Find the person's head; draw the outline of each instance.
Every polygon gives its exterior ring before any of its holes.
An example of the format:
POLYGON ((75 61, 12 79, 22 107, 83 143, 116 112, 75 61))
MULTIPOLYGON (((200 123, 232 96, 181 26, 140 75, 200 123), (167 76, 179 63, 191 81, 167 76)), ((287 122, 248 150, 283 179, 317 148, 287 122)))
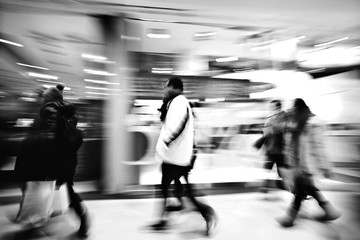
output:
POLYGON ((164 89, 164 99, 171 99, 175 97, 183 92, 183 84, 181 78, 177 77, 171 77, 166 83, 164 89))
POLYGON ((270 103, 270 110, 275 113, 279 112, 281 111, 281 107, 282 107, 281 101, 276 99, 277 100, 272 100, 270 103))
POLYGON ((312 114, 309 107, 307 105, 304 100, 300 98, 295 98, 293 104, 293 113, 294 121, 297 122, 298 129, 301 130, 303 129, 307 122, 309 118, 312 114))
POLYGON ((64 86, 63 86, 59 84, 55 87, 51 87, 45 90, 42 94, 43 99, 43 103, 45 104, 49 102, 58 101, 63 101, 63 92, 64 86))

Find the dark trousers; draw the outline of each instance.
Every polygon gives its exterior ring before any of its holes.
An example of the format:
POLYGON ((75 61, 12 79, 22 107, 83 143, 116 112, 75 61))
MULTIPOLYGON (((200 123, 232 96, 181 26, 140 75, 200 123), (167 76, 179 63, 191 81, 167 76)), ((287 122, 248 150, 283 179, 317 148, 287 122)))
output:
MULTIPOLYGON (((169 190, 169 187, 172 181, 178 181, 182 177, 184 177, 186 184, 187 196, 194 205, 199 212, 204 218, 206 220, 215 213, 212 207, 197 200, 194 195, 194 191, 189 181, 188 177, 190 169, 189 167, 170 164, 168 163, 162 163, 162 178, 161 182, 162 194, 164 200, 163 204, 162 215, 163 217, 166 213, 166 207, 169 190)), ((182 187, 179 186, 178 183, 176 189, 178 198, 182 191, 182 187)))
POLYGON ((294 211, 298 212, 300 209, 303 200, 309 195, 313 197, 319 204, 321 206, 322 206, 327 203, 327 202, 324 197, 321 193, 320 191, 315 185, 311 174, 307 174, 305 173, 295 177, 295 189, 294 194, 295 196, 292 203, 291 207, 294 211))
POLYGON ((82 204, 82 200, 79 194, 77 194, 74 190, 73 185, 74 185, 73 181, 69 181, 67 182, 66 182, 70 204, 69 207, 73 209, 77 215, 81 218, 84 217, 85 213, 85 210, 83 205, 82 204))

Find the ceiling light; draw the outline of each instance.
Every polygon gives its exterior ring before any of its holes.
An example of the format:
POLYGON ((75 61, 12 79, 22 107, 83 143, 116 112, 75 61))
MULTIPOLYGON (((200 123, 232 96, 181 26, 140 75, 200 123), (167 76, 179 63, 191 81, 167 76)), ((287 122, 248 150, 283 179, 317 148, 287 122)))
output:
POLYGON ((6 43, 7 44, 16 46, 21 47, 25 47, 23 45, 15 42, 9 41, 4 39, 0 39, 0 42, 6 43))
POLYGON ((154 38, 163 39, 167 39, 171 38, 171 35, 167 34, 162 34, 148 33, 147 36, 149 38, 154 38))
POLYGON ((88 69, 84 69, 84 72, 91 74, 97 75, 110 76, 114 76, 118 74, 112 73, 111 73, 104 71, 94 70, 88 69))
POLYGON ((147 32, 147 37, 152 38, 159 38, 166 39, 171 38, 171 35, 170 35, 168 30, 166 29, 149 29, 148 34, 147 32))
POLYGON ((56 80, 59 78, 56 76, 43 74, 31 72, 29 72, 29 76, 43 78, 48 79, 52 79, 56 80))
POLYGON ((86 94, 97 95, 111 95, 108 93, 94 92, 86 92, 86 94))
POLYGON ((82 57, 87 59, 96 60, 103 61, 107 60, 107 58, 103 56, 94 55, 88 54, 81 54, 82 57))
POLYGON ((102 90, 109 90, 109 88, 96 87, 86 86, 84 87, 88 89, 102 90))
POLYGON ((204 32, 200 33, 195 33, 194 36, 197 37, 206 37, 213 36, 217 34, 217 32, 204 32))
POLYGON ((15 63, 18 65, 28 67, 40 69, 44 70, 48 70, 50 69, 42 67, 31 65, 20 63, 15 63))
POLYGON ((173 72, 173 68, 152 68, 151 72, 154 73, 169 74, 173 72))
POLYGON ((313 46, 315 47, 319 47, 332 44, 338 42, 343 41, 349 39, 349 37, 345 37, 331 41, 315 45, 313 46))
POLYGON ((89 82, 100 84, 116 85, 120 85, 120 83, 114 83, 103 80, 98 80, 88 79, 84 79, 84 81, 89 82))
POLYGON ((37 81, 42 82, 54 84, 63 84, 65 83, 53 81, 50 80, 36 79, 37 81))
POLYGON ((214 61, 219 62, 224 62, 237 61, 238 59, 238 57, 226 57, 222 58, 218 58, 214 61))

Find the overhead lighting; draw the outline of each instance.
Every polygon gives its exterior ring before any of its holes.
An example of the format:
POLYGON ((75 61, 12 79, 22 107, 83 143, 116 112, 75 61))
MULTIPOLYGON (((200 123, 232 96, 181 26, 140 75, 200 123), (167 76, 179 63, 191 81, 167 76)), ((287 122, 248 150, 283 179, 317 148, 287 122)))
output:
POLYGON ((150 72, 154 73, 169 74, 173 72, 173 68, 152 68, 152 71, 150 72))
POLYGON ((171 35, 169 34, 162 34, 148 33, 146 36, 149 38, 165 39, 167 39, 171 38, 171 35))
POLYGON ((349 37, 345 37, 331 41, 315 45, 313 46, 315 47, 319 47, 332 44, 338 42, 343 41, 349 39, 349 37))
POLYGON ((25 47, 23 45, 15 42, 9 41, 4 39, 0 39, 0 42, 6 43, 7 44, 16 46, 21 47, 25 47))
POLYGON ((157 38, 166 39, 171 38, 171 36, 168 31, 167 29, 149 29, 149 30, 146 36, 150 38, 157 38))
POLYGON ((115 85, 120 85, 120 83, 114 83, 103 80, 98 80, 88 79, 84 79, 84 81, 89 82, 100 84, 115 85))
POLYGON ((56 76, 43 74, 31 72, 29 72, 29 76, 43 78, 48 79, 52 79, 56 80, 59 78, 56 76))
POLYGON ((225 98, 207 98, 206 97, 205 102, 218 102, 225 101, 225 98))
POLYGON ((88 89, 101 90, 109 90, 109 88, 96 87, 86 86, 84 87, 88 89))
POLYGON ((94 70, 88 69, 84 69, 84 72, 91 74, 97 75, 110 76, 115 76, 118 74, 113 73, 105 72, 107 71, 94 70))
POLYGON ((94 92, 86 92, 86 94, 97 95, 111 95, 108 93, 94 92))
POLYGON ((222 58, 218 58, 214 61, 219 62, 224 62, 237 61, 238 59, 238 57, 226 57, 222 58))
POLYGON ((197 37, 208 37, 212 36, 217 35, 217 32, 200 32, 202 33, 198 32, 200 33, 195 33, 194 36, 197 37))
POLYGON ((37 81, 42 82, 54 84, 63 84, 65 83, 50 80, 36 79, 37 81))
POLYGON ((96 60, 103 61, 107 60, 107 58, 103 56, 94 55, 88 54, 81 54, 82 57, 87 59, 96 60))
POLYGON ((45 70, 50 70, 47 68, 41 67, 33 65, 31 65, 20 63, 15 63, 18 65, 27 67, 40 69, 45 70))

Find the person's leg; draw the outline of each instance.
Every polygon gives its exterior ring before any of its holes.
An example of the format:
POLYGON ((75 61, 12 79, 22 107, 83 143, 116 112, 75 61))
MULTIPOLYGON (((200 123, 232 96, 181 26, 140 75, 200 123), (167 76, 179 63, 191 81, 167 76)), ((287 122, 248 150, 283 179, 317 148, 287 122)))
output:
POLYGON ((332 206, 332 205, 325 197, 321 192, 315 185, 312 178, 311 177, 311 182, 309 182, 309 193, 318 203, 320 207, 324 210, 325 214, 316 218, 319 220, 322 221, 330 221, 338 219, 341 215, 341 213, 332 206))
POLYGON ((168 213, 166 209, 167 203, 168 193, 169 187, 171 183, 175 178, 176 180, 177 172, 176 166, 171 164, 163 163, 161 167, 162 172, 161 187, 161 191, 163 200, 160 211, 160 220, 154 224, 150 225, 150 227, 154 230, 163 230, 167 228, 167 222, 166 218, 167 214, 168 213))
MULTIPOLYGON (((273 155, 267 154, 266 157, 264 165, 264 169, 266 173, 267 174, 269 174, 272 169, 275 162, 272 156, 273 155)), ((265 180, 264 178, 263 186, 261 190, 262 192, 267 193, 268 191, 271 187, 271 181, 267 176, 265 180)))
POLYGON ((80 220, 80 227, 78 233, 83 236, 86 236, 89 230, 90 226, 88 213, 87 209, 80 196, 74 191, 73 187, 73 183, 73 181, 66 182, 70 203, 69 207, 72 208, 80 220))
POLYGON ((285 161, 285 159, 283 154, 278 154, 276 157, 276 162, 277 172, 279 176, 281 179, 280 185, 279 187, 284 190, 291 192, 291 186, 290 188, 291 183, 290 183, 289 168, 288 164, 285 161))
POLYGON ((217 217, 213 208, 210 206, 206 204, 199 201, 195 198, 194 191, 189 181, 188 176, 188 170, 184 170, 184 174, 183 176, 186 182, 187 194, 187 196, 189 199, 194 205, 199 212, 205 220, 206 222, 206 233, 204 233, 208 236, 211 235, 211 231, 216 227, 217 217))
POLYGON ((279 223, 284 227, 290 227, 294 225, 294 222, 299 211, 303 200, 306 196, 306 188, 302 177, 296 177, 295 180, 295 192, 292 204, 291 205, 287 212, 286 216, 279 219, 278 220, 279 223))
POLYGON ((183 209, 184 207, 183 198, 182 200, 183 192, 183 186, 179 178, 175 179, 174 180, 175 188, 174 193, 175 191, 175 195, 179 203, 175 205, 170 205, 166 207, 166 210, 169 211, 179 211, 183 209))

